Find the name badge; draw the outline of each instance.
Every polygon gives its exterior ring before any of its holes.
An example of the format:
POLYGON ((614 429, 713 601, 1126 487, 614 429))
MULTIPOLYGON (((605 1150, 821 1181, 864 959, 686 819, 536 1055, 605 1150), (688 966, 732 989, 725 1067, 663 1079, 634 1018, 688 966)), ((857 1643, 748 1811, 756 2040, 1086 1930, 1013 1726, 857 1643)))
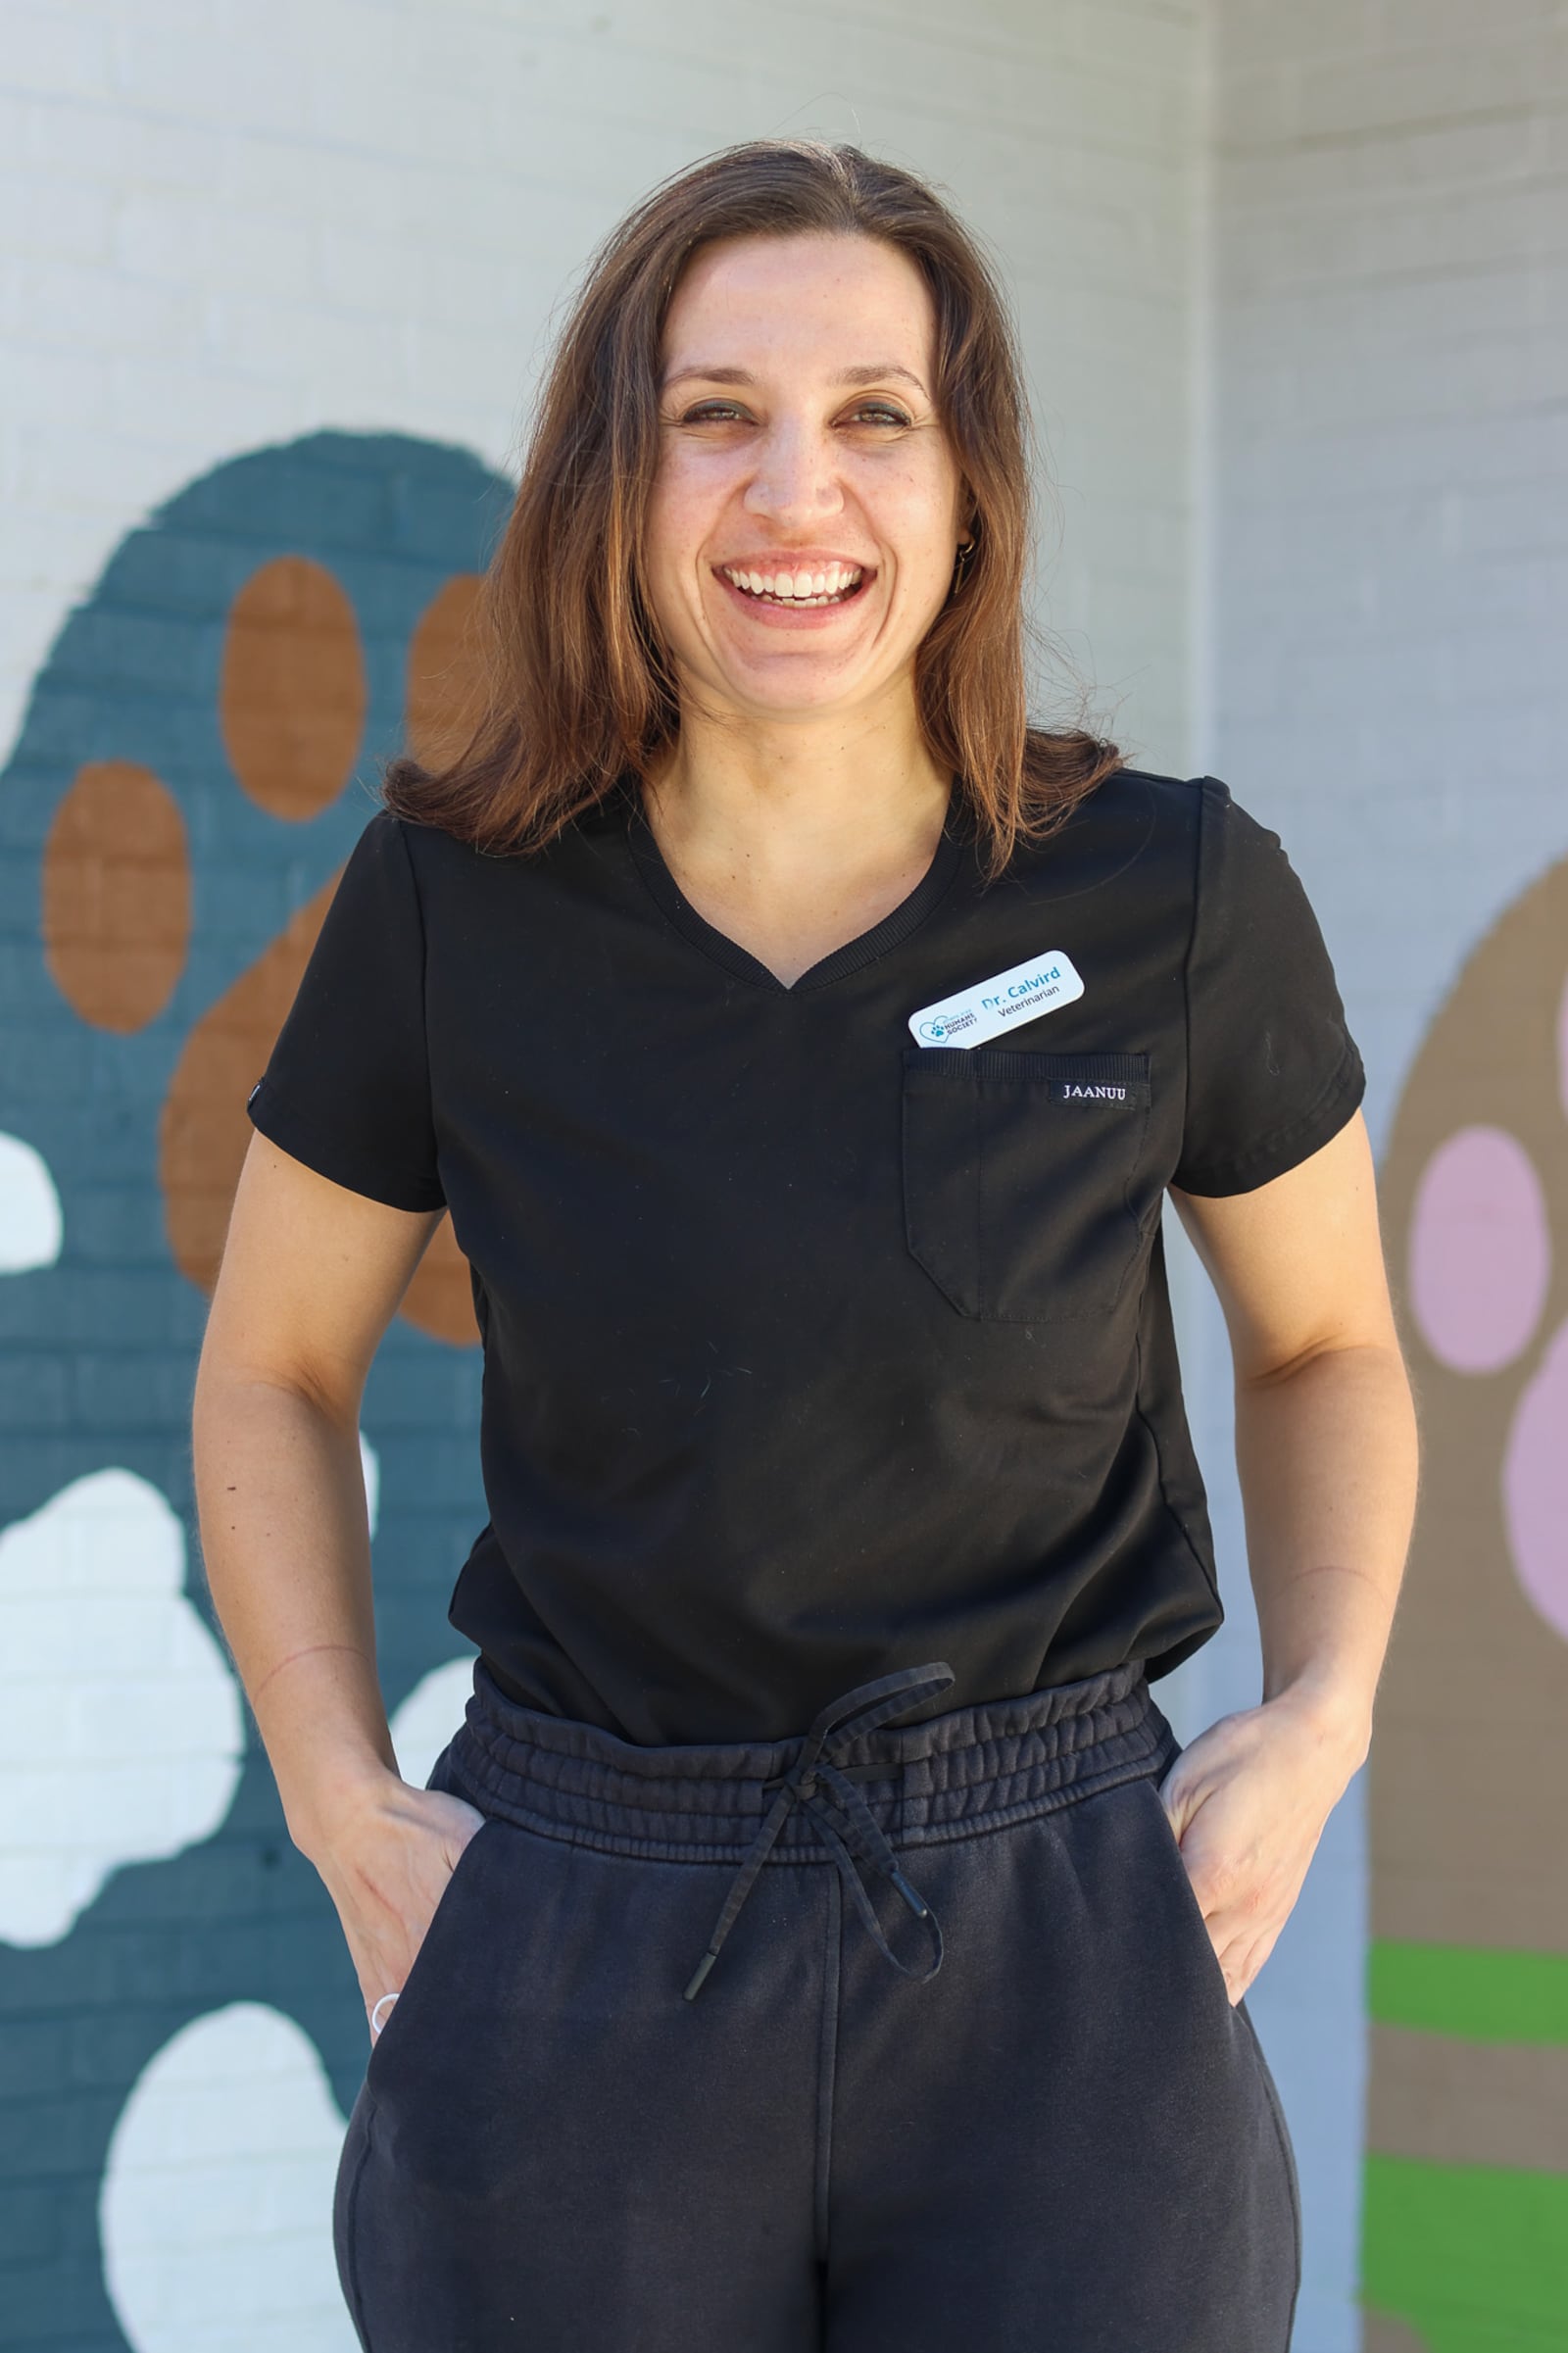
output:
POLYGON ((1009 1027, 1073 1003, 1084 994, 1084 982, 1065 952, 1054 950, 1028 960, 909 1015, 908 1026, 918 1045, 971 1049, 1003 1036, 1009 1027))

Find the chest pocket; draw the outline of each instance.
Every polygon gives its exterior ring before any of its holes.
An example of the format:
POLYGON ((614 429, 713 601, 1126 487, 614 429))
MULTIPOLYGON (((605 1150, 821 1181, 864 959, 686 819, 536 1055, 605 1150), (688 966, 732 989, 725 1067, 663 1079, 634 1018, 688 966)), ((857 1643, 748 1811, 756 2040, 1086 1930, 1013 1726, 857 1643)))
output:
POLYGON ((1150 1115, 1149 1056, 1145 1054, 1046 1054, 988 1049, 904 1049, 902 1166, 907 1250, 960 1313, 979 1320, 1035 1323, 1100 1317, 1115 1304, 1139 1250, 1142 1230, 1131 1199, 1150 1115))

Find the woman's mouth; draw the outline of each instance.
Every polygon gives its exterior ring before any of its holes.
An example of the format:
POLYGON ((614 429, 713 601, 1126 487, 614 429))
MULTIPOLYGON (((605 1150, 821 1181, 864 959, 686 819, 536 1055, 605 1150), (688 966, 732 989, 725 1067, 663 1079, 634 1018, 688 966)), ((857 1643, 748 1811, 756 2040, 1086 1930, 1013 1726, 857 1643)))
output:
POLYGON ((861 590, 866 576, 863 567, 836 563, 820 567, 788 569, 779 564, 766 571, 727 565, 716 566, 721 577, 744 596, 781 609, 799 611, 846 604, 861 590))

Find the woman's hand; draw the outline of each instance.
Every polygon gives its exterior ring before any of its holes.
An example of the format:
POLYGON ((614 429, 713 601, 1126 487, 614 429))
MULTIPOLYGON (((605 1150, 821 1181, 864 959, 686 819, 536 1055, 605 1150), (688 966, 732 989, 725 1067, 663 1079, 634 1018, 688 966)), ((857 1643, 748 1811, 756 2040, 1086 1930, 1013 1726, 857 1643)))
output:
POLYGON ((388 1773, 368 1792, 361 1794, 335 1830, 330 1846, 312 1857, 335 1904, 357 1974, 373 2041, 393 2006, 382 1998, 401 1991, 461 1853, 486 1819, 480 1811, 456 1795, 414 1788, 388 1773), (380 2022, 372 2015, 381 2002, 380 2022))
POLYGON ((1188 1744, 1159 1789, 1234 2004, 1240 2001, 1262 1969, 1296 1902, 1328 1817, 1364 1756, 1364 1743, 1350 1743, 1304 1695, 1288 1690, 1271 1700, 1223 1718, 1188 1744))

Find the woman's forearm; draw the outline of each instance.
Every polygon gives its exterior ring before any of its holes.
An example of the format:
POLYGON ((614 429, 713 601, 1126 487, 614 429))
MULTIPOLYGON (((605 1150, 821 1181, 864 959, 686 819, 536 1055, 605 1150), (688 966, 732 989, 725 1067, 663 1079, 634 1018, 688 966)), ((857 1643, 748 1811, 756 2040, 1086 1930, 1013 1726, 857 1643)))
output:
POLYGON ((196 1500, 207 1578, 218 1616, 276 1779, 291 1838, 304 1853, 318 1860, 347 1813, 396 1770, 376 1670, 368 1516, 357 1425, 343 1423, 291 1388, 206 1366, 196 1380, 192 1428, 196 1500))
POLYGON ((1265 1701, 1289 1691, 1320 1717, 1327 1737, 1344 1744, 1352 1770, 1366 1755, 1374 1700, 1413 1525, 1417 1478, 1417 1430, 1408 1378, 1396 1348, 1358 1345, 1320 1352, 1284 1376, 1237 1384, 1236 1457, 1243 1497, 1250 1567, 1259 1619, 1265 1701))

